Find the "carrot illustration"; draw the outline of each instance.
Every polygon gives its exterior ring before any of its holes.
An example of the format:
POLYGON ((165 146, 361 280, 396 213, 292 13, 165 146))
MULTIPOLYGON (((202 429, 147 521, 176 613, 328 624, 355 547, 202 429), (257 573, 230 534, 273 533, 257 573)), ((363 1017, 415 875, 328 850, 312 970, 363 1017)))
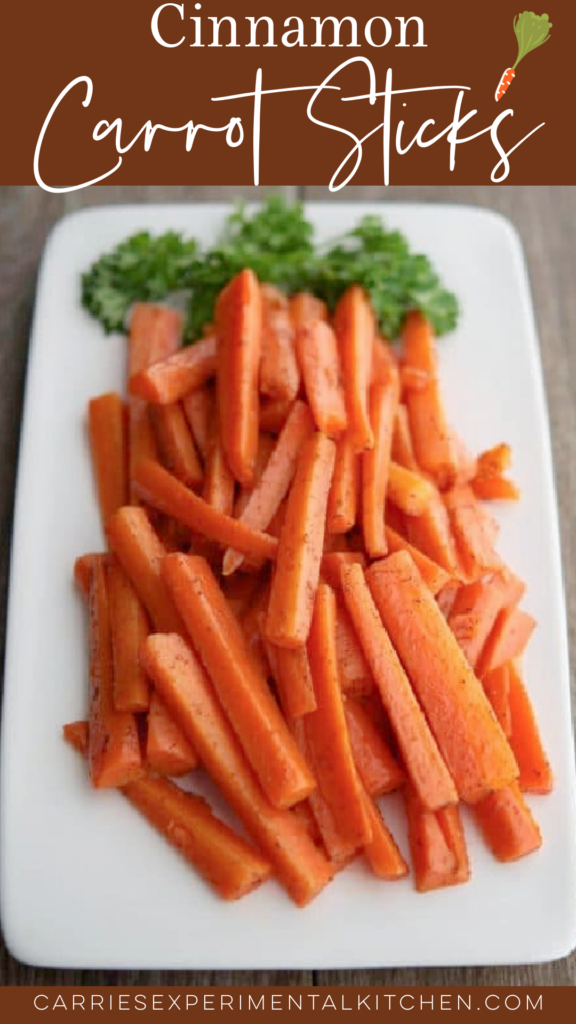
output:
POLYGON ((552 25, 549 20, 548 14, 537 15, 532 12, 526 11, 514 17, 514 29, 518 42, 518 56, 514 65, 506 69, 499 83, 495 96, 496 101, 500 100, 509 87, 515 76, 515 70, 520 62, 528 53, 542 45, 547 41, 552 25))

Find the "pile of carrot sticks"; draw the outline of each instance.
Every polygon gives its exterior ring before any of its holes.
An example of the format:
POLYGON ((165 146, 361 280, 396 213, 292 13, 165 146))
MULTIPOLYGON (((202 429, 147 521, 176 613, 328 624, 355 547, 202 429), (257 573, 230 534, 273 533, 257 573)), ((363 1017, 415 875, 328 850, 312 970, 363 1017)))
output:
POLYGON ((225 899, 239 898, 273 876, 300 907, 312 900, 337 873, 359 857, 376 878, 392 882, 410 873, 418 892, 466 882, 471 876, 464 825, 479 830, 496 859, 509 862, 539 849, 542 835, 523 794, 548 794, 553 780, 519 662, 536 623, 519 605, 526 587, 495 551, 498 527, 485 502, 519 498, 507 474, 511 453, 504 443, 473 458, 448 422, 442 399, 434 334, 420 313, 409 314, 399 347, 380 337, 368 298, 358 286, 347 290, 331 318, 325 305, 311 294, 286 295, 244 270, 222 291, 204 337, 191 347, 180 348, 182 320, 176 311, 146 303, 132 309, 128 347, 128 398, 110 392, 89 404, 89 436, 107 552, 79 557, 74 577, 90 611, 89 720, 65 725, 65 737, 85 758, 93 787, 116 787, 225 899), (242 836, 216 817, 205 800, 192 792, 197 771, 210 775, 243 829, 242 836), (400 792, 409 830, 406 859, 386 825, 378 798, 400 792), (191 774, 185 789, 173 779, 191 774))

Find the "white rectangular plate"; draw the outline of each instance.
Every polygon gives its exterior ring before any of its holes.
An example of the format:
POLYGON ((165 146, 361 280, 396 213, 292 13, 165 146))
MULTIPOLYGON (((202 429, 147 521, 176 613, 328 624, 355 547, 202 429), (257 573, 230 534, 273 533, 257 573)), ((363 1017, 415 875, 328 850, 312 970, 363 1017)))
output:
MULTIPOLYGON (((90 791, 80 759, 61 740, 61 724, 86 714, 87 666, 85 614, 71 580, 75 556, 103 546, 84 428, 87 398, 124 385, 125 344, 121 336, 107 337, 80 306, 80 271, 128 234, 144 227, 156 232, 174 228, 211 243, 228 207, 204 205, 99 208, 75 214, 57 225, 46 248, 38 292, 28 379, 14 534, 2 745, 1 900, 5 939, 16 958, 38 965, 85 968, 329 968, 424 965, 471 965, 542 961, 566 955, 576 943, 575 795, 567 643, 556 505, 544 391, 528 281, 519 240, 508 222, 489 212, 466 207, 374 204, 310 204, 306 210, 323 238, 350 228, 363 213, 377 213, 406 233, 413 247, 429 254, 462 304, 459 329, 440 343, 442 377, 450 417, 473 451, 506 439, 514 450, 514 476, 523 492, 523 503, 501 512, 501 553, 529 584, 526 606, 540 623, 526 658, 526 675, 557 781, 552 797, 530 800, 545 835, 542 851, 517 864, 495 863, 467 820, 473 877, 469 885, 425 895, 415 894, 410 880, 387 885, 372 878, 359 863, 339 876, 307 910, 296 909, 274 882, 232 906, 220 901, 117 793, 90 791)), ((405 853, 407 836, 393 797, 385 803, 385 813, 405 853)))

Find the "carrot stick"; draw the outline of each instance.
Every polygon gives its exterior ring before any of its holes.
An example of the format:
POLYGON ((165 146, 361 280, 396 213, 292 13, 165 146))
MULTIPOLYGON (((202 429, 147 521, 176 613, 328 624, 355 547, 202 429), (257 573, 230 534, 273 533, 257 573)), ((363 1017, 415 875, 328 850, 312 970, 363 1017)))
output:
POLYGON ((300 374, 294 348, 294 329, 290 315, 288 301, 285 295, 272 285, 263 285, 261 289, 262 299, 262 337, 259 379, 261 393, 275 400, 293 401, 298 394, 300 383, 300 374))
POLYGON ((335 638, 336 616, 336 601, 334 593, 325 583, 318 587, 308 645, 308 650, 317 708, 304 718, 304 729, 319 790, 332 812, 338 832, 352 850, 369 842, 373 833, 362 796, 362 788, 355 765, 347 729, 342 697, 339 685, 335 638))
POLYGON ((272 453, 276 445, 276 440, 272 434, 268 433, 259 433, 258 451, 256 465, 253 483, 250 487, 241 488, 234 504, 234 514, 235 518, 240 518, 245 509, 248 504, 253 493, 260 483, 263 474, 272 453))
MULTIPOLYGON (((371 569, 367 575, 372 591, 371 595, 362 570, 356 565, 342 568, 342 585, 344 598, 366 657, 371 669, 398 745, 406 770, 422 802, 428 809, 433 810, 458 800, 456 790, 437 745, 380 618, 374 602, 378 598, 375 578, 371 569)), ((382 565, 399 556, 393 556, 385 562, 375 564, 382 565)))
POLYGON ((552 792, 554 780, 551 767, 543 747, 533 709, 521 676, 513 662, 509 664, 509 705, 511 724, 510 744, 515 755, 520 769, 519 782, 520 789, 526 792, 544 794, 552 792))
POLYGON ((142 763, 137 726, 133 715, 115 710, 113 701, 114 687, 114 676, 108 598, 103 562, 95 562, 90 591, 89 605, 90 617, 90 697, 88 762, 92 785, 99 788, 121 786, 142 775, 142 763))
POLYGON ((341 567, 345 564, 360 564, 363 568, 366 564, 366 558, 363 552, 351 551, 333 551, 324 554, 322 559, 321 568, 321 574, 323 579, 327 583, 335 590, 339 590, 341 583, 341 567))
POLYGON ((448 618, 448 623, 470 665, 475 668, 502 606, 503 598, 503 587, 498 576, 487 579, 479 580, 459 588, 448 618))
POLYGON ((297 357, 301 372, 306 395, 318 429, 331 436, 341 434, 346 428, 346 411, 341 381, 341 370, 336 337, 330 325, 321 320, 313 320, 305 323, 297 332, 295 341, 297 357))
POLYGON ((455 858, 456 865, 452 884, 461 884, 467 882, 470 877, 470 867, 464 829, 458 804, 438 810, 435 815, 448 846, 455 858))
POLYGON ((272 584, 266 629, 268 639, 279 646, 298 647, 306 642, 311 622, 323 548, 326 510, 335 457, 335 444, 324 435, 317 432, 304 443, 289 496, 285 521, 279 542, 276 568, 272 584))
POLYGON ((377 558, 387 553, 387 547, 384 526, 384 518, 386 494, 389 487, 390 458, 394 420, 399 395, 397 374, 393 374, 386 382, 373 385, 369 394, 370 425, 373 437, 373 448, 362 455, 362 524, 365 547, 370 558, 377 558))
POLYGON ((404 354, 404 365, 430 379, 437 378, 437 359, 435 343, 432 328, 429 322, 421 312, 414 310, 407 315, 404 325, 402 338, 404 354))
POLYGON ((542 843, 540 830, 521 794, 518 784, 514 782, 506 788, 489 794, 474 807, 474 814, 485 841, 497 859, 504 862, 514 861, 539 849, 542 843))
POLYGON ((240 483, 247 486, 251 484, 257 455, 259 421, 258 375, 261 347, 261 296, 259 283, 251 270, 243 270, 224 289, 217 302, 216 321, 219 344, 218 382, 220 431, 229 466, 235 477, 240 483))
POLYGON ((217 343, 215 337, 206 337, 185 348, 174 353, 164 360, 142 369, 131 376, 129 382, 129 391, 131 395, 155 404, 173 404, 203 386, 214 374, 216 369, 217 343))
POLYGON ((450 583, 452 577, 442 568, 388 526, 386 526, 385 531, 388 550, 393 553, 404 549, 409 553, 417 567, 424 582, 435 596, 450 583))
POLYGON ((117 393, 109 393, 90 400, 88 409, 90 445, 94 475, 97 489, 102 522, 104 527, 112 513, 127 502, 127 442, 126 415, 123 401, 117 393))
POLYGON ((536 625, 534 618, 516 606, 511 606, 500 611, 480 657, 477 666, 479 675, 483 676, 493 669, 521 655, 525 648, 533 632, 536 625))
POLYGON ((267 400, 260 405, 259 416, 260 430, 266 432, 274 433, 278 434, 285 424, 292 407, 293 402, 274 400, 267 400))
POLYGON ((157 463, 149 460, 140 464, 136 476, 137 491, 149 505, 169 515, 203 536, 225 546, 231 546, 249 557, 273 559, 276 555, 277 547, 277 539, 255 530, 213 508, 187 488, 171 474, 157 463))
POLYGON ((214 395, 211 387, 203 387, 191 393, 182 400, 182 407, 192 433, 194 441, 204 463, 207 461, 211 439, 211 426, 214 416, 214 395))
POLYGON ((509 445, 505 444, 498 444, 490 449, 486 450, 479 455, 477 459, 477 467, 476 478, 489 479, 489 478, 500 477, 510 468, 511 460, 511 450, 509 445))
POLYGON ((404 404, 400 404, 397 408, 395 417, 392 441, 392 458, 395 463, 411 471, 418 472, 419 468, 414 452, 410 428, 407 408, 404 404))
POLYGON ((169 405, 156 406, 151 408, 151 415, 159 452, 164 465, 171 472, 183 483, 191 487, 197 487, 202 483, 203 472, 187 421, 180 403, 174 403, 169 405))
POLYGON ((304 905, 316 896, 332 877, 332 868, 310 838, 300 820, 291 812, 273 807, 266 798, 249 765, 234 733, 199 662, 185 642, 177 635, 154 635, 145 642, 143 658, 145 667, 152 677, 159 692, 197 751, 204 767, 217 784, 255 842, 270 859, 281 882, 298 905, 304 905))
POLYGON ((232 516, 234 509, 235 481, 226 459, 220 435, 217 433, 213 438, 207 455, 205 476, 203 492, 203 499, 211 506, 225 515, 232 516))
POLYGON ((83 599, 88 603, 92 576, 96 562, 101 559, 105 559, 105 565, 108 556, 97 553, 88 553, 77 558, 74 564, 74 581, 83 599))
POLYGON ((399 552, 368 569, 367 580, 384 624, 408 674, 461 798, 473 804, 490 790, 504 787, 517 777, 518 769, 512 753, 481 686, 432 596, 422 581, 414 564, 407 552, 399 552))
MULTIPOLYGON (((271 863, 222 822, 214 816, 208 803, 201 797, 184 791, 166 779, 146 777, 130 783, 123 788, 123 794, 172 845, 192 864, 221 897, 227 900, 234 900, 246 895, 271 875, 271 863)), ((64 726, 64 736, 69 743, 85 755, 88 742, 88 723, 77 722, 64 726)))
POLYGON ((521 496, 519 489, 513 482, 503 477, 494 477, 486 478, 478 477, 471 480, 471 486, 475 496, 479 499, 491 501, 518 501, 521 496))
MULTIPOLYGON (((312 432, 313 426, 309 410, 303 402, 298 401, 294 405, 259 481, 249 497, 248 501, 239 518, 239 522, 255 530, 266 530, 285 496, 292 481, 303 445, 312 432)), ((222 571, 224 575, 229 575, 241 565, 243 558, 232 550, 227 550, 224 556, 222 571)))
MULTIPOLYGON (((349 613, 343 600, 338 600, 336 618, 336 645, 339 679, 342 692, 347 696, 369 696, 374 690, 374 678, 361 646, 349 613)), ((340 587, 342 584, 342 567, 341 572, 340 587)), ((349 564, 361 564, 359 563, 345 563, 349 564)))
POLYGON ((470 488, 466 486, 452 489, 444 496, 452 530, 465 572, 472 576, 477 576, 484 572, 496 570, 500 567, 501 561, 494 549, 496 534, 495 524, 487 512, 482 509, 470 488))
POLYGON ((451 885, 458 881, 456 856, 448 843, 437 814, 425 808, 413 789, 407 786, 405 793, 409 843, 413 870, 415 887, 418 892, 426 892, 451 885))
POLYGON ((324 302, 312 294, 307 292, 300 292, 291 297, 289 305, 291 318, 295 328, 298 329, 308 322, 316 320, 322 320, 327 322, 329 319, 328 308, 324 302))
MULTIPOLYGON (((457 581, 453 580, 442 588, 442 589, 436 596, 436 602, 444 618, 448 621, 450 615, 460 586, 457 581)), ((460 637, 457 637, 459 644, 460 642, 460 637)))
POLYGON ((376 336, 373 341, 372 362, 370 381, 371 385, 384 382, 389 379, 391 373, 398 374, 398 361, 389 341, 386 340, 381 337, 376 336))
POLYGON ((314 816, 311 809, 309 799, 298 804, 292 809, 292 813, 299 818, 311 840, 316 844, 322 843, 322 839, 314 816))
POLYGON ((334 472, 328 500, 327 521, 327 533, 332 534, 340 534, 345 533, 352 529, 356 523, 357 513, 360 462, 350 437, 347 432, 340 436, 337 442, 334 472))
POLYGON ((373 448, 374 440, 368 406, 368 390, 372 368, 372 359, 375 331, 374 315, 368 297, 359 286, 352 286, 344 293, 336 308, 334 320, 342 367, 349 432, 356 450, 361 451, 373 448))
POLYGON ((316 702, 313 684, 307 652, 305 647, 291 649, 278 647, 269 643, 266 646, 269 660, 277 686, 280 702, 286 717, 290 720, 299 718, 310 713, 316 709, 316 702))
POLYGON ((129 504, 136 505, 140 503, 134 489, 134 478, 137 467, 146 458, 157 459, 158 453, 155 435, 149 414, 149 405, 142 400, 130 397, 128 401, 128 446, 129 504))
POLYGON ((361 703, 353 699, 346 699, 344 705, 348 732, 355 764, 363 785, 370 797, 380 796, 398 789, 405 782, 405 775, 393 755, 388 745, 372 719, 361 703))
POLYGON ((410 543, 453 576, 459 575, 460 568, 447 510, 439 494, 436 493, 433 500, 422 515, 417 517, 406 517, 407 535, 410 543))
POLYGON ((111 559, 106 568, 106 579, 109 603, 114 669, 114 678, 113 701, 116 710, 135 713, 147 710, 150 702, 150 691, 147 679, 139 663, 139 650, 149 631, 149 625, 146 613, 134 589, 116 559, 111 559))
POLYGON ((155 630, 181 632, 184 628, 182 622, 173 604, 161 574, 161 568, 166 552, 143 509, 126 507, 117 511, 110 520, 108 526, 108 540, 112 549, 150 617, 155 630))
POLYGON ((387 495, 388 500, 408 516, 422 516, 434 501, 436 492, 432 484, 419 473, 409 470, 391 461, 389 468, 387 495))
MULTIPOLYGON (((356 855, 357 849, 356 844, 340 833, 335 814, 320 789, 316 787, 309 797, 307 802, 309 807, 322 843, 335 869, 339 870, 347 864, 356 855)), ((293 733, 299 749, 309 765, 313 765, 313 756, 311 746, 307 736, 304 717, 292 722, 293 733)))
POLYGON ((314 782, 294 743, 293 739, 262 675, 258 672, 239 623, 230 609, 208 564, 200 556, 168 555, 164 563, 164 575, 190 636, 211 678, 221 703, 268 798, 277 807, 288 807, 306 797, 314 787, 314 782))
POLYGON ((511 730, 512 732, 510 705, 510 679, 509 662, 487 673, 482 679, 482 684, 497 719, 512 748, 518 763, 518 759, 511 742, 511 730))
POLYGON ((409 870, 407 865, 384 821, 381 813, 375 802, 363 791, 363 798, 366 814, 370 823, 372 836, 369 842, 365 844, 363 852, 366 860, 373 874, 382 879, 392 881, 406 876, 409 870))
POLYGON ((189 773, 199 764, 197 754, 179 726, 170 715, 157 693, 152 692, 147 720, 146 759, 149 770, 162 775, 179 776, 189 773))
POLYGON ((409 389, 406 394, 406 401, 412 438, 417 461, 422 470, 431 474, 440 487, 444 487, 454 480, 459 466, 452 436, 448 427, 437 378, 435 343, 431 326, 421 313, 413 312, 407 319, 404 332, 405 366, 429 377, 427 383, 417 389, 409 389))

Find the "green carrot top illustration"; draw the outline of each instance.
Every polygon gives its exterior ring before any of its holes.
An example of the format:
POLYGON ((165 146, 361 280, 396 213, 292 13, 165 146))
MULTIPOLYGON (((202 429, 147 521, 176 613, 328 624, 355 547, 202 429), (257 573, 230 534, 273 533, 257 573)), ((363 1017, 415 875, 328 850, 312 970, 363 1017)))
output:
POLYGON ((515 75, 515 70, 520 62, 528 53, 544 44, 549 37, 552 26, 548 14, 538 15, 528 11, 515 16, 514 29, 518 42, 518 55, 515 63, 504 72, 498 86, 495 97, 496 101, 500 100, 509 87, 515 75))

